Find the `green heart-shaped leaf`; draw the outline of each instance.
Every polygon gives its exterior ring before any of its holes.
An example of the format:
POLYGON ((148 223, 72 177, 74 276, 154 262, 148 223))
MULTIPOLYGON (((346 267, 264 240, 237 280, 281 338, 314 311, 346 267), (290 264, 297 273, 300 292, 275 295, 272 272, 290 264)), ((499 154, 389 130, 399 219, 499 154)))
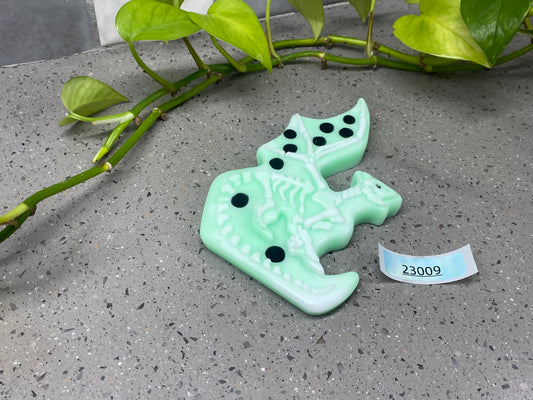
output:
POLYGON ((408 15, 399 18, 393 25, 394 33, 404 44, 420 52, 453 59, 468 60, 487 67, 491 66, 486 56, 469 31, 461 16, 460 9, 460 0, 420 0, 420 16, 408 15))
POLYGON ((188 36, 193 33, 197 32, 200 28, 190 20, 186 11, 182 10, 177 7, 154 0, 132 0, 122 6, 117 14, 115 21, 116 28, 120 35, 126 42, 131 43, 135 41, 152 40, 161 40, 166 42, 188 36))
POLYGON ((83 76, 79 76, 71 79, 64 84, 61 94, 61 98, 63 103, 70 113, 59 122, 59 126, 65 126, 80 119, 76 116, 86 117, 103 110, 118 103, 130 101, 127 98, 106 84, 94 78, 83 76))
POLYGON ((192 12, 188 13, 193 22, 213 36, 238 48, 264 65, 267 70, 272 71, 272 66, 269 47, 265 34, 254 11, 243 0, 217 0, 209 9, 206 15, 192 12))
POLYGON ((364 22, 369 14, 371 9, 372 0, 349 0, 349 3, 355 8, 361 19, 364 22))
POLYGON ((531 0, 461 0, 461 11, 462 17, 474 38, 486 54, 491 65, 494 65, 499 56, 517 32, 521 24, 527 16, 531 6, 531 0))
POLYGON ((324 10, 322 0, 287 0, 298 12, 300 12, 310 25, 314 35, 314 39, 317 40, 323 28, 325 19, 324 14, 324 10))

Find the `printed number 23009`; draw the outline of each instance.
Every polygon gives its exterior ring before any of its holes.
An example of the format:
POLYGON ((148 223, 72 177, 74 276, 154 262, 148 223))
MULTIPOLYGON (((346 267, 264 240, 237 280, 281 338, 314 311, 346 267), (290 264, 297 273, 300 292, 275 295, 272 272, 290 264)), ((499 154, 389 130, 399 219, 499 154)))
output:
POLYGON ((402 263, 403 271, 403 275, 426 277, 442 276, 440 266, 436 266, 430 267, 432 266, 421 267, 409 266, 402 263))

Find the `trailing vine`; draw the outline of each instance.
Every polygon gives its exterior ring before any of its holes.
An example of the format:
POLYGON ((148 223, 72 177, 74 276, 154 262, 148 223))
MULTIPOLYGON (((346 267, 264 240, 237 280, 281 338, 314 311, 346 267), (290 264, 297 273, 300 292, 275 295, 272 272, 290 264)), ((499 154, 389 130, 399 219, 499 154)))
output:
POLYGON ((419 15, 403 15, 392 26, 395 36, 413 51, 408 53, 380 44, 373 36, 376 0, 349 0, 367 27, 367 38, 357 38, 334 35, 321 36, 325 15, 322 0, 287 0, 309 23, 313 36, 307 38, 273 41, 270 25, 270 0, 266 4, 265 31, 253 10, 242 0, 216 0, 205 15, 182 9, 183 0, 131 0, 122 7, 116 17, 116 27, 139 67, 161 85, 160 89, 146 96, 128 110, 111 115, 93 116, 114 105, 129 100, 105 83, 92 78, 81 76, 70 79, 62 88, 61 98, 69 114, 58 123, 62 126, 78 121, 94 124, 116 124, 101 148, 92 160, 95 165, 80 173, 34 193, 0 218, 0 225, 5 225, 0 234, 0 242, 8 238, 34 213, 37 205, 45 199, 113 169, 157 120, 165 118, 166 114, 189 99, 230 74, 245 74, 266 70, 272 73, 274 67, 282 67, 302 58, 317 58, 325 69, 331 63, 358 66, 379 66, 416 72, 452 72, 492 68, 518 58, 533 49, 533 29, 529 18, 533 16, 532 0, 516 0, 504 2, 496 0, 405 0, 419 5, 419 15), (169 82, 147 66, 136 51, 135 41, 162 41, 183 40, 197 67, 196 71, 174 82, 169 82), (195 50, 190 35, 202 30, 209 34, 214 46, 227 61, 219 64, 206 64, 195 50), (360 49, 360 57, 334 54, 331 49, 340 43, 343 47, 360 49), (513 52, 503 54, 510 41, 519 34, 525 38, 521 47, 513 52), (114 149, 115 142, 131 123, 137 128, 120 146, 114 149), (235 59, 226 45, 237 48, 246 54, 245 58, 235 59))

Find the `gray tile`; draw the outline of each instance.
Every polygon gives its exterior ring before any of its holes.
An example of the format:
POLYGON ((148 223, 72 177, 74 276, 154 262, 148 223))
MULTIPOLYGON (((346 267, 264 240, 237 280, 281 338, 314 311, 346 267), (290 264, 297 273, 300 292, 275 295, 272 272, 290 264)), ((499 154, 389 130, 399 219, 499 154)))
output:
POLYGON ((56 58, 87 50, 92 47, 92 38, 85 0, 47 0, 43 1, 27 0, 3 0, 2 5, 2 11, 0 15, 0 37, 2 37, 2 43, 0 47, 0 65, 4 65, 39 60, 56 58))
MULTIPOLYGON (((43 1, 27 0, 5 0, 0 17, 0 36, 3 40, 0 50, 0 66, 5 65, 58 58, 94 48, 99 47, 98 34, 96 26, 96 18, 92 0, 47 0, 43 1)), ((287 1, 274 1, 271 6, 271 14, 275 15, 293 11, 293 9, 287 1)), ((259 17, 263 17, 265 13, 266 1, 262 0, 247 0, 259 17)), ((328 4, 338 2, 335 0, 325 0, 323 4, 328 4)))

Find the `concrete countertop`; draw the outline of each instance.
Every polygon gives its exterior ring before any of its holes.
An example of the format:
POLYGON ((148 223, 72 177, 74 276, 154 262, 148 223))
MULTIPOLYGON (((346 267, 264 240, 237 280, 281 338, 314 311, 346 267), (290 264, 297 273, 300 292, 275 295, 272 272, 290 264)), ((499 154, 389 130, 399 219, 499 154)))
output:
MULTIPOLYGON (((324 71, 316 60, 305 60, 268 73, 229 77, 171 112, 166 121, 158 123, 112 172, 44 201, 25 225, 0 247, 0 397, 7 399, 360 399, 533 399, 532 191, 533 117, 531 105, 531 53, 513 62, 493 70, 439 75, 331 65, 324 71), (347 248, 322 257, 328 275, 353 270, 362 278, 357 289, 342 307, 320 318, 306 315, 205 248, 198 234, 206 192, 214 178, 224 171, 254 166, 257 147, 281 134, 293 113, 322 119, 349 110, 360 96, 367 100, 372 118, 368 149, 357 170, 366 171, 397 190, 403 198, 402 210, 382 226, 358 225, 347 248), (397 252, 418 255, 444 253, 470 243, 480 274, 448 285, 419 286, 392 281, 378 270, 378 242, 397 252)), ((62 85, 73 75, 89 75, 109 83, 135 102, 157 87, 134 63, 125 44, 66 58, 0 69, 0 152, 2 163, 0 209, 3 213, 37 190, 86 169, 107 135, 107 127, 81 125, 58 129, 57 122, 66 113, 59 98, 62 85)), ((173 81, 195 70, 180 42, 167 44, 147 43, 138 47, 151 66, 173 81)), ((328 7, 326 33, 347 33, 363 37, 365 28, 348 5, 328 7)), ((378 41, 395 45, 390 26, 407 6, 396 4, 378 11, 375 33, 378 41)), ((300 36, 308 28, 298 15, 287 15, 273 20, 276 38, 300 36)), ((193 39, 209 63, 220 61, 205 36, 197 34, 193 39)), ((354 169, 327 179, 333 190, 344 190, 350 183, 354 169)))

